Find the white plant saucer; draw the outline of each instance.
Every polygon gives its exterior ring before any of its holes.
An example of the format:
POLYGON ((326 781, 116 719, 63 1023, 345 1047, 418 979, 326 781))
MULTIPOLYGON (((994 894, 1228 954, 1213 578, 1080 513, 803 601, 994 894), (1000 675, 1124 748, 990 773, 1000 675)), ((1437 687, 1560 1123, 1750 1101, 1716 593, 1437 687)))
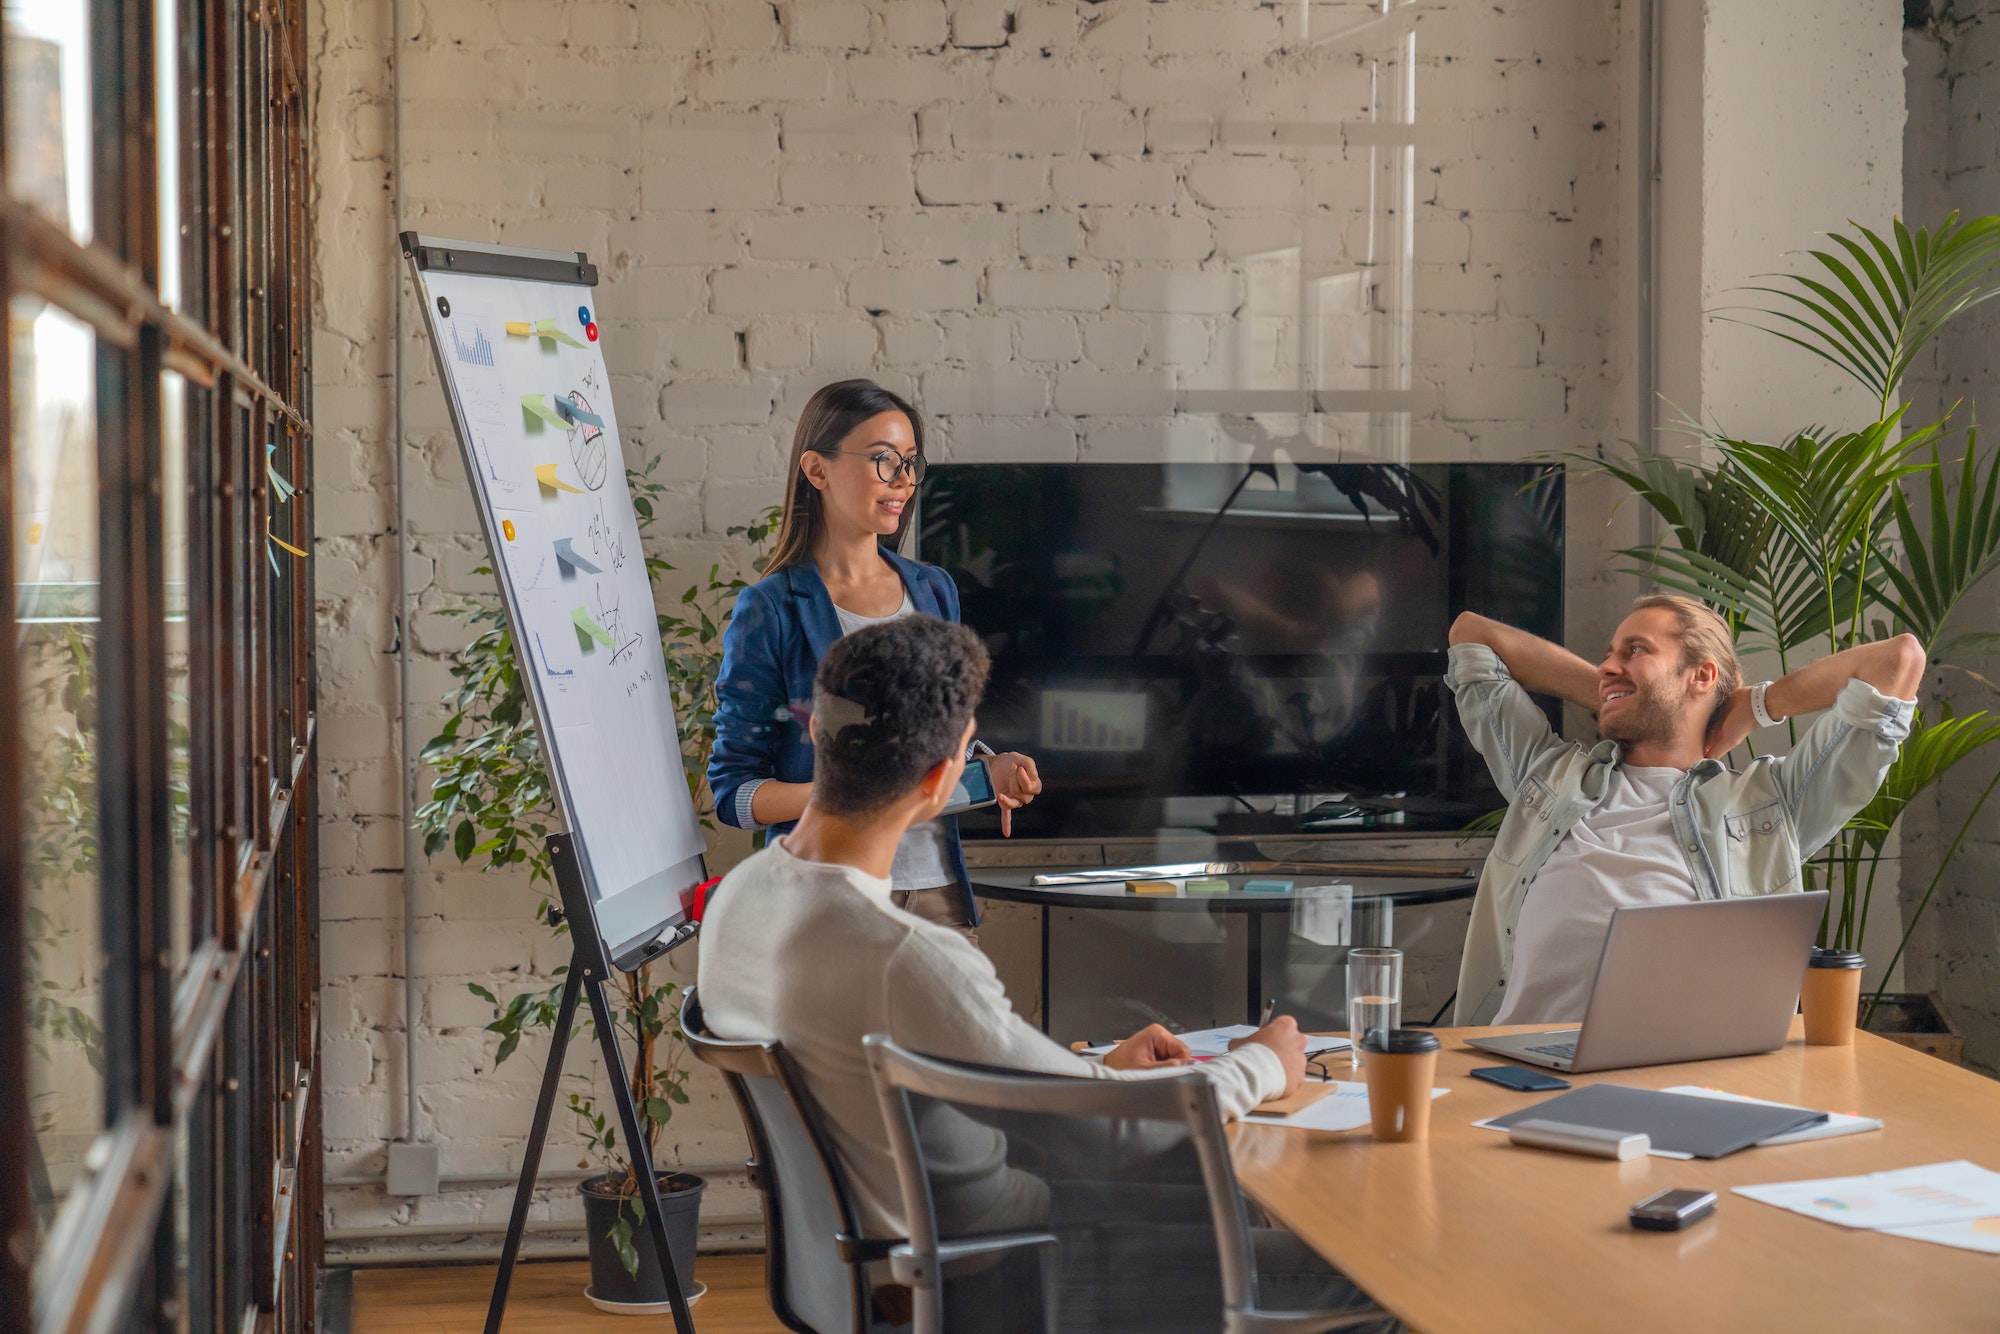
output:
MULTIPOLYGON (((598 1298, 590 1288, 586 1286, 585 1297, 599 1310, 610 1314, 623 1315, 647 1315, 670 1314, 672 1310, 670 1301, 648 1302, 615 1302, 598 1298)), ((706 1284, 696 1283, 692 1291, 685 1294, 686 1303, 691 1307, 706 1293, 706 1284)))

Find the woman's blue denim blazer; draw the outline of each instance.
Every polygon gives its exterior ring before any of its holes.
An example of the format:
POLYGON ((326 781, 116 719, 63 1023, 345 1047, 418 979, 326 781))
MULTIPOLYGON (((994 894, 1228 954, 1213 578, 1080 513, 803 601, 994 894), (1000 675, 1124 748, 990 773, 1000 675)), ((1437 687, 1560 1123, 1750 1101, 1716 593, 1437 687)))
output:
MULTIPOLYGON (((717 687, 716 737, 707 772, 717 814, 729 825, 754 830, 747 795, 739 803, 739 792, 757 778, 809 783, 813 776, 813 747, 800 720, 810 708, 815 674, 822 657, 842 633, 832 600, 814 563, 806 561, 765 577, 741 591, 723 640, 724 649, 717 687)), ((956 623, 960 602, 952 578, 941 569, 884 550, 882 554, 902 578, 916 612, 956 623)), ((964 898, 966 921, 977 924, 978 917, 954 817, 942 817, 952 868, 964 898)), ((783 834, 792 824, 773 826, 773 833, 783 834)))

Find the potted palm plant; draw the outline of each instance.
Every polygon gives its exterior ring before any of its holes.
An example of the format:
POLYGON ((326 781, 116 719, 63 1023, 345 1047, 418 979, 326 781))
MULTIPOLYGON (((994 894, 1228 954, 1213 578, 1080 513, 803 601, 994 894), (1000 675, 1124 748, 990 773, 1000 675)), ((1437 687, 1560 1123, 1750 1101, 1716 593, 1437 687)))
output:
MULTIPOLYGON (((568 930, 550 908, 554 881, 545 841, 557 819, 541 748, 537 719, 531 710, 499 596, 485 594, 444 610, 474 626, 476 633, 454 664, 445 725, 422 753, 434 771, 430 799, 415 814, 429 856, 449 850, 459 862, 525 874, 546 891, 536 913, 558 935, 568 930)), ((580 1184, 593 1263, 590 1299, 604 1309, 637 1314, 667 1309, 665 1285, 652 1251, 633 1242, 644 1222, 638 1175, 619 1145, 617 1121, 600 1110, 596 1072, 569 1076, 578 1086, 566 1099, 587 1148, 580 1166, 599 1170, 580 1184)), ((704 776, 714 739, 715 685, 721 658, 721 639, 743 579, 723 576, 719 563, 658 617, 688 784, 705 827, 712 827, 712 802, 704 776)), ((684 1039, 676 1026, 678 986, 657 963, 614 978, 613 1009, 628 1067, 610 1076, 626 1079, 652 1151, 677 1108, 688 1103, 684 1039)), ((565 968, 557 968, 554 980, 502 998, 476 983, 468 989, 495 1006, 496 1065, 512 1057, 525 1034, 552 1026, 558 1013, 565 968)), ((679 1272, 691 1274, 703 1181, 693 1173, 660 1171, 658 1179, 671 1249, 679 1272)), ((653 477, 658 458, 627 474, 643 540, 649 535, 665 485, 653 477)), ((750 543, 752 571, 761 573, 778 511, 727 532, 750 543)), ((675 567, 648 553, 646 567, 655 585, 675 567)))
MULTIPOLYGON (((1670 536, 1655 547, 1625 550, 1631 572, 1705 601, 1723 615, 1745 649, 1775 652, 1783 671, 1801 658, 1908 631, 1922 642, 1934 665, 1995 689, 1970 663, 1977 650, 2000 636, 1960 624, 1966 595, 2000 568, 2000 454, 1980 467, 1976 423, 1958 429, 1954 414, 1914 427, 1894 402, 1919 353, 1953 318, 2000 292, 2000 216, 1959 223, 1955 213, 1933 232, 1894 221, 1889 238, 1861 226, 1809 254, 1816 268, 1749 289, 1765 303, 1736 317, 1829 361, 1869 388, 1877 402, 1876 419, 1848 432, 1807 426, 1778 444, 1733 438, 1687 420, 1684 427, 1706 447, 1700 459, 1675 458, 1641 447, 1587 465, 1610 473, 1659 516, 1670 536)), ((1986 709, 1958 715, 1940 701, 1922 710, 1877 795, 1806 868, 1807 885, 1834 891, 1819 943, 1854 950, 1864 937, 1887 841, 1912 803, 1953 769, 2000 738, 2000 717, 1986 709)), ((1914 927, 1994 790, 1997 774, 1951 838, 1908 918, 1883 982, 1907 948, 1914 927)), ((1872 1016, 1921 1029, 1930 997, 1888 997, 1880 988, 1865 1008, 1872 1016)), ((1905 1032, 1887 1034, 1920 1047, 1925 1041, 1905 1032)))

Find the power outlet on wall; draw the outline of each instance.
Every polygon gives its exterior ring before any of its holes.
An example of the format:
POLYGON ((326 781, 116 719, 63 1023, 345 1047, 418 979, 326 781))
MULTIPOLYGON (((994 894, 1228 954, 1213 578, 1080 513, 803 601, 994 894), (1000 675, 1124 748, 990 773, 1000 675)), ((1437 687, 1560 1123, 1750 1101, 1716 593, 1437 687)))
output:
POLYGON ((416 1196, 437 1194, 440 1186, 440 1166, 439 1147, 434 1144, 397 1142, 389 1145, 386 1188, 389 1195, 416 1196))

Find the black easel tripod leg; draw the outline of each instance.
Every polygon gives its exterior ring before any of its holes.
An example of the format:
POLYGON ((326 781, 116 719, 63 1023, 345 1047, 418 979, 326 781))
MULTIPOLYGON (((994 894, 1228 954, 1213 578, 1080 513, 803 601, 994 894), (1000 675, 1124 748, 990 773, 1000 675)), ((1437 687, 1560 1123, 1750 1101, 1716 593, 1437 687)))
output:
POLYGON ((580 967, 572 960, 565 983, 530 1135, 524 1148, 522 1168, 485 1326, 485 1334, 499 1334, 512 1278, 539 1169, 539 1163, 562 1074, 568 1038, 576 1015, 582 979, 580 967))
POLYGON ((624 1076, 625 1068, 602 978, 589 975, 587 967, 583 984, 589 999, 624 1132, 627 1153, 637 1177, 647 1229, 657 1253, 678 1334, 695 1334, 684 1286, 673 1260, 664 1224, 664 1213, 648 1144, 630 1088, 624 1076))

